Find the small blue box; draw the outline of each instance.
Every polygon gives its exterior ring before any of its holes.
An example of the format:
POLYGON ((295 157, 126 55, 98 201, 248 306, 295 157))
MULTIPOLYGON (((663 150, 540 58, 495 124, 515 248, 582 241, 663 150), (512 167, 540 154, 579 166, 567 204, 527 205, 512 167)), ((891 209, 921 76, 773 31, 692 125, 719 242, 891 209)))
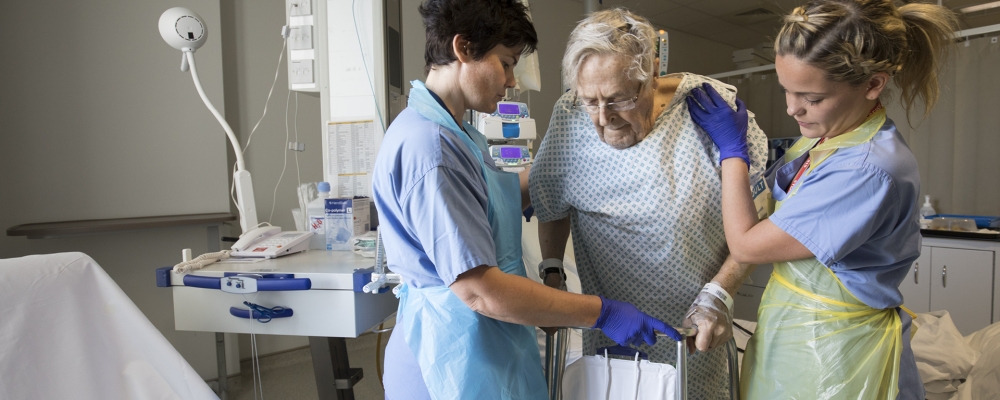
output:
POLYGON ((324 223, 326 230, 327 250, 351 251, 349 239, 353 236, 360 235, 370 230, 370 216, 369 212, 370 198, 333 198, 325 200, 325 206, 326 222, 324 223))

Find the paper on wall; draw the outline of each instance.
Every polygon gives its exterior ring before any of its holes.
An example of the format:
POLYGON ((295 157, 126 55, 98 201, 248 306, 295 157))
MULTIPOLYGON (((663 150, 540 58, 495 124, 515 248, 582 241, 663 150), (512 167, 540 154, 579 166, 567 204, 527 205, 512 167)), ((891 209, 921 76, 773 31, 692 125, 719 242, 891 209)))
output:
POLYGON ((329 167, 328 176, 332 177, 331 189, 335 188, 338 197, 371 196, 371 174, 376 156, 374 136, 374 120, 362 120, 364 121, 329 122, 327 135, 329 167))

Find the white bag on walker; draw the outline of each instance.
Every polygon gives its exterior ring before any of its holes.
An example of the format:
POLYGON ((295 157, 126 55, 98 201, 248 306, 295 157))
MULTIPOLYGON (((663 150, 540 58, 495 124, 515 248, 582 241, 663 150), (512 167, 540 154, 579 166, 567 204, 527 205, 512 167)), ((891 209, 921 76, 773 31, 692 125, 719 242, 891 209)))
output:
POLYGON ((603 355, 584 356, 565 368, 562 387, 564 399, 587 400, 622 400, 626 399, 661 400, 671 400, 675 398, 676 370, 674 366, 668 364, 654 363, 641 359, 638 351, 631 360, 609 357, 606 348, 603 355))

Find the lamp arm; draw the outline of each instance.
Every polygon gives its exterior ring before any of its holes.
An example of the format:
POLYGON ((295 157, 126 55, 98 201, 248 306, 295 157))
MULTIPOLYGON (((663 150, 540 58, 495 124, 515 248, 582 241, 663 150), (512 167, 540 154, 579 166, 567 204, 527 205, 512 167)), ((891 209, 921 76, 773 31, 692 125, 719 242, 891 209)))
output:
POLYGON ((242 151, 234 133, 229 125, 209 100, 202 87, 197 72, 194 56, 194 49, 183 49, 183 53, 191 72, 196 89, 202 100, 224 129, 232 145, 237 161, 237 170, 233 176, 237 197, 237 207, 240 214, 240 222, 242 233, 257 227, 258 223, 252 185, 250 175, 246 170, 242 151))
POLYGON ((189 66, 194 83, 198 93, 205 104, 224 129, 231 143, 235 153, 238 171, 244 171, 245 169, 243 154, 236 137, 230 126, 212 104, 205 93, 199 79, 194 58, 194 51, 185 49, 183 52, 189 66))

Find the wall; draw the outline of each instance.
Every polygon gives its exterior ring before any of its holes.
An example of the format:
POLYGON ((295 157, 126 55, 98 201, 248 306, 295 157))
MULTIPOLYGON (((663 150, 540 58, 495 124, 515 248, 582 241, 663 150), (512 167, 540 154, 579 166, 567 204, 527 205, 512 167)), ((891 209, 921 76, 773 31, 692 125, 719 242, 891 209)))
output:
POLYGON ((689 34, 668 29, 670 51, 669 49, 668 72, 689 72, 704 75, 708 75, 735 70, 736 66, 732 61, 732 52, 739 49, 733 47, 689 34))
MULTIPOLYGON (((321 115, 319 94, 313 93, 289 92, 287 80, 287 58, 283 58, 279 68, 278 57, 282 50, 281 26, 285 25, 286 15, 283 1, 254 1, 220 0, 224 30, 223 43, 223 61, 225 76, 226 113, 227 119, 244 144, 250 141, 250 146, 245 153, 247 168, 252 174, 258 218, 261 222, 267 221, 286 230, 296 230, 291 210, 298 207, 296 188, 300 183, 322 181, 321 115), (263 113, 268 94, 275 79, 276 67, 279 71, 267 108, 267 112, 251 139, 250 132, 263 113), (287 141, 296 141, 305 144, 305 152, 287 151, 287 141), (296 120, 298 127, 297 139, 295 134, 296 120)), ((264 355, 309 345, 306 337, 262 335, 257 337, 258 353, 264 355)), ((248 335, 240 335, 240 358, 246 358, 250 355, 248 335)), ((230 153, 230 162, 235 161, 230 153)))
MULTIPOLYGON (((226 139, 221 128, 199 99, 189 74, 179 71, 181 53, 165 44, 156 28, 160 13, 173 6, 189 7, 201 15, 209 27, 208 43, 197 53, 198 69, 209 97, 221 109, 223 105, 219 1, 157 0, 134 2, 78 0, 54 2, 10 2, 0 14, 0 45, 5 51, 5 62, 0 63, 0 137, 0 230, 27 223, 94 218, 131 217, 225 211, 228 170, 223 155, 226 139)), ((215 378, 214 334, 174 331, 170 291, 155 287, 154 269, 180 262, 180 249, 191 248, 197 255, 207 251, 206 229, 189 227, 50 239, 0 236, 0 258, 81 250, 95 259, 148 318, 204 378, 215 378)), ((71 329, 53 320, 53 329, 71 329)))
POLYGON ((5 226, 22 223, 220 212, 227 209, 225 160, 213 156, 227 145, 222 129, 198 98, 190 74, 179 71, 181 52, 165 44, 156 27, 161 13, 172 6, 187 6, 200 11, 209 26, 209 41, 197 54, 198 69, 210 99, 222 107, 220 43, 217 34, 219 14, 217 1, 148 1, 119 4, 98 0, 56 2, 13 2, 5 5, 0 21, 0 39, 5 55, 0 71, 4 78, 0 100, 0 130, 5 138, 0 161, 3 170, 1 202, 16 212, 1 220, 5 226), (181 191, 198 192, 201 196, 170 196, 181 191))
MULTIPOLYGON (((274 75, 282 40, 279 34, 285 15, 281 2, 197 1, 156 1, 121 4, 91 0, 66 3, 54 14, 49 3, 13 3, 0 17, 3 47, 29 61, 0 63, 4 78, 0 92, 0 133, 5 141, 0 150, 0 228, 46 221, 194 213, 189 200, 211 198, 214 207, 200 212, 217 212, 227 209, 230 169, 235 158, 222 130, 200 100, 189 75, 179 70, 180 52, 163 43, 155 25, 162 11, 174 6, 190 7, 205 19, 209 29, 208 42, 196 53, 198 70, 206 92, 244 144, 260 116, 274 75), (170 189, 150 202, 141 189, 126 183, 141 178, 170 189), (90 25, 80 23, 80 16, 98 16, 107 23, 98 26, 107 41, 96 47, 90 25), (149 159, 167 154, 176 161, 170 168, 144 169, 149 159), (177 140, 175 130, 202 130, 201 141, 177 140), (35 25, 51 26, 31 36, 16 33, 35 25)), ((95 259, 204 379, 216 378, 214 334, 174 330, 171 291, 155 287, 153 269, 180 262, 180 249, 191 248, 195 255, 208 251, 205 229, 191 227, 50 239, 0 236, 0 258, 69 251, 83 251, 95 259)), ((321 179, 319 95, 298 94, 298 141, 306 144, 306 151, 298 154, 299 174, 291 153, 279 187, 274 191, 285 165, 285 105, 288 92, 284 61, 266 114, 245 154, 253 179, 259 219, 294 230, 290 209, 297 206, 295 188, 300 176, 303 183, 321 179)), ((264 354, 307 345, 305 338, 267 337, 259 341, 259 352, 264 354)), ((294 141, 296 94, 291 94, 288 127, 294 141)))

